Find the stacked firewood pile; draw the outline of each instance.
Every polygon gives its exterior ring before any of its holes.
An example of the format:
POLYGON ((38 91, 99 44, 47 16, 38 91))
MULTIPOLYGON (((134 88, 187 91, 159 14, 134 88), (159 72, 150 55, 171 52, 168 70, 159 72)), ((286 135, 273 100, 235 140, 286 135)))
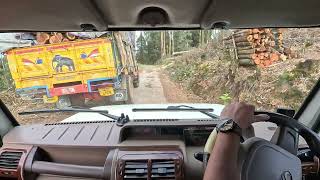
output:
POLYGON ((50 33, 42 32, 40 32, 36 33, 36 39, 39 45, 48 44, 52 44, 71 41, 78 39, 78 37, 77 37, 71 33, 60 33, 56 32, 50 33))
POLYGON ((238 59, 240 65, 248 66, 249 65, 256 65, 260 67, 266 67, 280 60, 286 60, 288 56, 284 53, 286 48, 283 45, 283 41, 282 29, 259 28, 261 29, 256 29, 234 30, 232 35, 224 39, 226 43, 230 44, 234 47, 236 59, 238 59))

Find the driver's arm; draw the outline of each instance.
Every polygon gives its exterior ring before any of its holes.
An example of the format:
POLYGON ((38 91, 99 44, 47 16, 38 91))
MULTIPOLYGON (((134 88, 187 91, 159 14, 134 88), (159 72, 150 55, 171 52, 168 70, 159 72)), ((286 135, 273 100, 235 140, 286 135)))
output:
MULTIPOLYGON (((240 180, 240 172, 237 167, 238 154, 240 142, 240 137, 235 133, 230 132, 228 133, 218 133, 217 139, 213 149, 210 156, 204 176, 204 180, 240 180)), ((263 115, 254 116, 254 106, 243 103, 232 103, 224 108, 221 114, 221 118, 230 118, 234 120, 242 129, 246 129, 254 122, 267 120, 268 118, 267 116, 263 115)))

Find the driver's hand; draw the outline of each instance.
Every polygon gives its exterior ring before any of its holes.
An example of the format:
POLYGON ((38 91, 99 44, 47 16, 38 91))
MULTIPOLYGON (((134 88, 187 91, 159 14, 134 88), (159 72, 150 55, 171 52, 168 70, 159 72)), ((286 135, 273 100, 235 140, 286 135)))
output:
POLYGON ((222 117, 220 118, 230 118, 234 120, 242 129, 247 129, 252 123, 260 121, 264 121, 269 119, 269 116, 264 114, 258 115, 254 115, 255 108, 253 105, 249 105, 245 103, 239 102, 235 102, 237 103, 232 103, 226 106, 223 110, 220 116, 222 117))

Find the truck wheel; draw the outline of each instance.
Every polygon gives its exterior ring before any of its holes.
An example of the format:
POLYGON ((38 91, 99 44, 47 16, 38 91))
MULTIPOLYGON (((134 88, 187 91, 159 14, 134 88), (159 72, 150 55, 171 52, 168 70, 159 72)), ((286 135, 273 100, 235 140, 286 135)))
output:
POLYGON ((70 95, 70 99, 72 107, 73 106, 78 106, 82 107, 85 106, 85 98, 83 94, 73 94, 75 95, 70 95))
POLYGON ((139 86, 139 77, 135 77, 133 80, 133 86, 134 88, 138 88, 139 86))
POLYGON ((71 106, 71 102, 69 96, 59 96, 58 101, 56 103, 56 107, 60 109, 63 108, 69 107, 71 106))

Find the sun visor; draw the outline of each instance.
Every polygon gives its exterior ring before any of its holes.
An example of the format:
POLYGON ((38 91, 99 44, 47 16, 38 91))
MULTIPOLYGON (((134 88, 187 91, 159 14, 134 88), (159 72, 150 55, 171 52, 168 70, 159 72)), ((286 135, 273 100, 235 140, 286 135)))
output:
POLYGON ((0 31, 22 31, 20 30, 29 31, 73 31, 92 30, 96 30, 103 31, 107 29, 107 25, 99 13, 99 12, 91 2, 86 0, 57 0, 53 1, 49 0, 34 0, 26 1, 14 0, 10 0, 2 3, 0 7, 0 31))
POLYGON ((320 13, 318 13, 320 4, 320 0, 306 0, 302 1, 298 0, 270 0, 266 2, 262 1, 254 0, 212 0, 210 4, 204 14, 201 21, 201 26, 205 28, 211 28, 226 26, 222 28, 239 28, 262 27, 277 27, 318 26, 320 23, 319 19, 320 17, 320 13))

